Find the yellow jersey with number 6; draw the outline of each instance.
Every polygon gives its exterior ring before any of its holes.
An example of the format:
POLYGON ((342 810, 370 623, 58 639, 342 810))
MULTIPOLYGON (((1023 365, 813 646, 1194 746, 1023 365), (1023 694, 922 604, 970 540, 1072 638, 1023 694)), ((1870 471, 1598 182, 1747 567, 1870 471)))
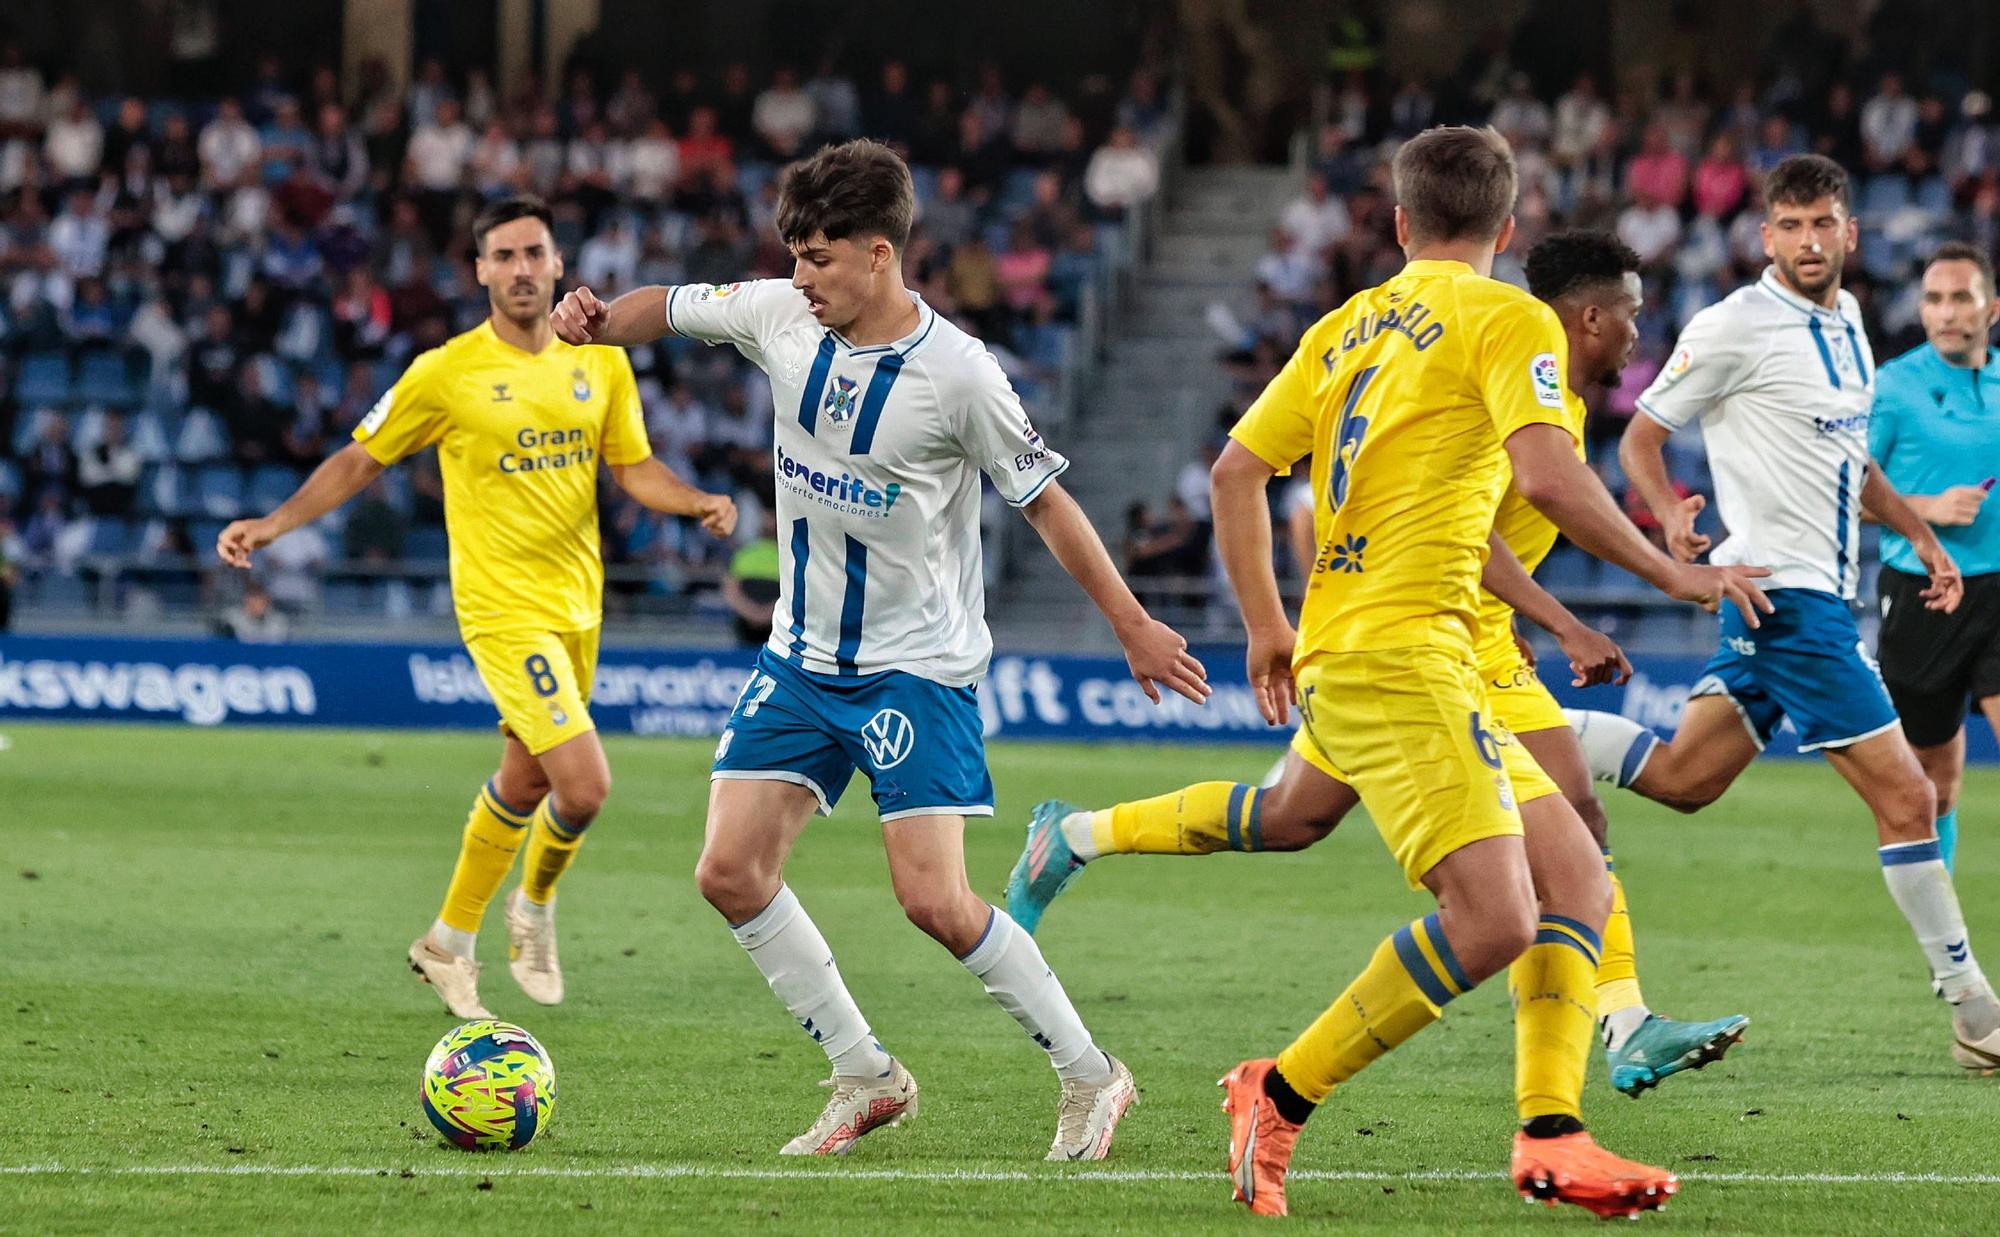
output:
POLYGON ((434 443, 439 447, 454 603, 462 635, 469 639, 498 632, 579 632, 601 622, 603 573, 596 494, 599 462, 628 466, 651 456, 631 362, 622 348, 577 346, 553 339, 537 354, 528 353, 499 339, 489 321, 417 357, 352 434, 376 461, 387 465, 434 443))
POLYGON ((1555 312, 1520 289, 1477 274, 1463 262, 1411 261, 1394 279, 1358 294, 1307 331, 1297 352, 1232 430, 1233 439, 1281 472, 1311 453, 1317 552, 1309 574, 1294 664, 1322 655, 1431 645, 1459 649, 1470 660, 1480 611, 1480 578, 1499 503, 1512 478, 1503 442, 1523 426, 1546 423, 1570 429, 1565 407, 1566 341, 1555 312))

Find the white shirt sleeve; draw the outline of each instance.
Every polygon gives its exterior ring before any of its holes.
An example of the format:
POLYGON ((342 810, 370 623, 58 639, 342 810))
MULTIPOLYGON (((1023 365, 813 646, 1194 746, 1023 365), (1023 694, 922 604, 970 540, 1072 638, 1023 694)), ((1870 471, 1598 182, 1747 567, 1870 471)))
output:
POLYGON ((732 344, 755 360, 762 354, 769 340, 786 327, 810 318, 804 297, 785 280, 769 279, 718 285, 678 285, 669 289, 666 307, 667 327, 675 334, 712 344, 732 344))
POLYGON ((1004 499, 1016 508, 1027 504, 1070 465, 1068 460, 1047 444, 1033 428, 1029 417, 993 355, 981 349, 964 384, 961 441, 970 456, 989 477, 1004 499))
POLYGON ((1702 419, 1733 391, 1751 359, 1752 331, 1731 319, 1726 302, 1701 310, 1688 322, 1665 366, 1637 402, 1638 409, 1669 429, 1679 429, 1702 419))

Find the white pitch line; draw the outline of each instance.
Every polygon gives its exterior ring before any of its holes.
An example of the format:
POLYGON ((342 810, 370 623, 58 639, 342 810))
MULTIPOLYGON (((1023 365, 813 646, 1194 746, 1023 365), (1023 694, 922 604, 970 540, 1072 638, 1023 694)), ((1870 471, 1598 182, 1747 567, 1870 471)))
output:
MULTIPOLYGON (((862 1169, 850 1170, 812 1170, 745 1168, 682 1164, 576 1167, 553 1165, 478 1165, 410 1167, 263 1165, 140 1165, 97 1167, 46 1164, 0 1165, 0 1176, 89 1176, 404 1177, 550 1178, 561 1179, 676 1179, 687 1178, 800 1181, 821 1180, 898 1181, 927 1183, 1034 1182, 1039 1184, 1117 1182, 1226 1182, 1226 1173, 1185 1170, 1083 1170, 1079 1171, 862 1169)), ((1760 1184, 1833 1184, 2000 1185, 2000 1174, 1878 1173, 1748 1173, 1692 1171, 1679 1174, 1684 1182, 1760 1184)), ((1504 1173, 1462 1170, 1421 1170, 1405 1172, 1306 1169, 1289 1172, 1288 1179, 1339 1182, 1478 1182, 1504 1180, 1504 1173)))

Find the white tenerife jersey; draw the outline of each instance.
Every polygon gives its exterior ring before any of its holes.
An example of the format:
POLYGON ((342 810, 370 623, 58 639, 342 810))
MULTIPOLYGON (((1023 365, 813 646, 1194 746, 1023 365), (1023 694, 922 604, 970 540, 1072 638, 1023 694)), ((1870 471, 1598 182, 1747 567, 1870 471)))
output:
POLYGON ((1700 422, 1714 480, 1718 513, 1729 535, 1709 556, 1714 563, 1764 565, 1773 572, 1764 587, 1822 590, 1852 601, 1859 579, 1860 494, 1869 464, 1867 437, 1876 373, 1855 297, 1841 289, 1834 309, 1824 309, 1783 287, 1769 268, 1757 283, 1744 287, 1690 319, 1668 364, 1638 402, 1640 410, 1671 430, 1700 422))
POLYGON ((1016 508, 1035 498, 1069 463, 1040 439, 997 362, 981 343, 938 315, 917 297, 918 322, 912 333, 890 344, 858 347, 818 323, 789 281, 773 279, 733 284, 676 286, 667 295, 667 326, 679 336, 732 346, 768 374, 775 408, 774 459, 781 573, 769 650, 810 672, 848 676, 899 669, 954 688, 976 682, 988 667, 992 646, 985 620, 980 534, 981 470, 1016 508))

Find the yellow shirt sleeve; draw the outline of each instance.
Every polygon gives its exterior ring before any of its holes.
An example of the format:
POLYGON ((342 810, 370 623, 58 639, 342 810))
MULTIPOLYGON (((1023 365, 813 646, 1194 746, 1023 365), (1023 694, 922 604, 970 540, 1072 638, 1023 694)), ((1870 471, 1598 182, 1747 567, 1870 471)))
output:
POLYGON ((356 427, 352 435, 377 462, 388 466, 441 440, 449 428, 449 414, 438 388, 442 369, 442 349, 433 349, 419 355, 356 427))
POLYGON ((607 410, 601 438, 601 456, 608 466, 622 466, 642 462, 652 454, 634 374, 628 354, 621 347, 602 350, 610 354, 607 369, 607 410))
POLYGON ((1309 332, 1285 367, 1276 375, 1231 430, 1230 436, 1280 473, 1288 475, 1293 464, 1313 450, 1316 418, 1312 368, 1320 364, 1314 353, 1313 337, 1309 332))
POLYGON ((1558 317, 1546 304, 1511 299, 1496 306, 1482 334, 1483 354, 1472 376, 1501 443, 1523 427, 1536 424, 1553 424, 1581 442, 1581 428, 1566 410, 1567 341, 1558 317))

